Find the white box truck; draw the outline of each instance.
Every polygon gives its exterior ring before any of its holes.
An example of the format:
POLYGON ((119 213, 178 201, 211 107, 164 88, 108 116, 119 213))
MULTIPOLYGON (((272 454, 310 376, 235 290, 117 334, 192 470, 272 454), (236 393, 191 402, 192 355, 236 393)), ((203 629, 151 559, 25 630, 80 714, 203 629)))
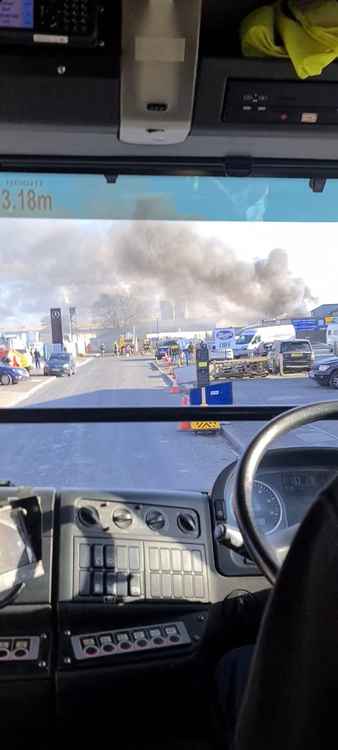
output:
POLYGON ((276 341, 282 341, 294 339, 296 336, 295 327, 290 324, 285 325, 281 324, 279 325, 247 328, 243 329, 233 345, 234 357, 245 357, 259 355, 262 349, 262 344, 268 345, 276 341))
POLYGON ((334 323, 329 323, 327 326, 326 337, 326 342, 330 347, 330 351, 333 352, 335 351, 335 346, 338 342, 338 322, 332 322, 334 323))
POLYGON ((235 340, 235 328, 214 328, 212 336, 212 341, 208 343, 209 355, 211 359, 233 359, 233 347, 235 340))

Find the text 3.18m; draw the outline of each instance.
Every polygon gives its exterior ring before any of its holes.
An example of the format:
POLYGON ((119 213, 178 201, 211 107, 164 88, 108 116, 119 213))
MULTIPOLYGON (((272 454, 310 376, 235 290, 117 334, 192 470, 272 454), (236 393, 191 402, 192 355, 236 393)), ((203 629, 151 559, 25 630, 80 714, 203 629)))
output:
POLYGON ((40 194, 33 190, 27 190, 21 189, 18 191, 11 191, 4 188, 1 192, 1 207, 3 211, 10 213, 10 212, 21 211, 49 213, 53 210, 53 204, 52 195, 48 194, 40 194))

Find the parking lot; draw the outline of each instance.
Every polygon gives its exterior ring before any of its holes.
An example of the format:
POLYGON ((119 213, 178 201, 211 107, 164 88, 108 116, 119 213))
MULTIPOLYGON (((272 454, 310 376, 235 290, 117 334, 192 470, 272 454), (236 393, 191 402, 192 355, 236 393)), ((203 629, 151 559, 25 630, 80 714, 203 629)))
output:
MULTIPOLYGON (((30 378, 15 384, 0 386, 0 408, 13 408, 21 405, 21 403, 31 398, 39 391, 44 388, 56 379, 55 376, 43 376, 43 366, 39 369, 32 369, 31 371, 30 378)), ((87 358, 85 359, 79 359, 77 363, 77 369, 92 361, 87 358)))

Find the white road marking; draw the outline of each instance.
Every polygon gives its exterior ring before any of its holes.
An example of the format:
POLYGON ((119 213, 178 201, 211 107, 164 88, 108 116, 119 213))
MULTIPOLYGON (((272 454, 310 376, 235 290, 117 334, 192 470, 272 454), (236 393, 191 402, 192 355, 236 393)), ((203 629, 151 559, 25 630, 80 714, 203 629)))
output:
MULTIPOLYGON (((11 408, 16 406, 23 401, 31 397, 35 393, 39 390, 44 387, 48 384, 53 380, 55 380, 55 376, 49 376, 39 383, 34 386, 27 392, 14 393, 6 391, 5 395, 0 393, 0 404, 1 408, 11 408), (2 395, 10 398, 10 402, 6 404, 1 404, 2 395)), ((10 386, 10 388, 15 388, 15 386, 10 386)))

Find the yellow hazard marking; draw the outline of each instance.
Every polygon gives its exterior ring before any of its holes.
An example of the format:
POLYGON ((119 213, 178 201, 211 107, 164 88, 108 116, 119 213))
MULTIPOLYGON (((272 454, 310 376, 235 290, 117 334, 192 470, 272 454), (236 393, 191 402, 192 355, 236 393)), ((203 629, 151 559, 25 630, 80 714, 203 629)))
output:
POLYGON ((220 422, 218 421, 199 421, 197 422, 191 422, 191 429, 200 431, 205 430, 219 430, 220 428, 220 422))

